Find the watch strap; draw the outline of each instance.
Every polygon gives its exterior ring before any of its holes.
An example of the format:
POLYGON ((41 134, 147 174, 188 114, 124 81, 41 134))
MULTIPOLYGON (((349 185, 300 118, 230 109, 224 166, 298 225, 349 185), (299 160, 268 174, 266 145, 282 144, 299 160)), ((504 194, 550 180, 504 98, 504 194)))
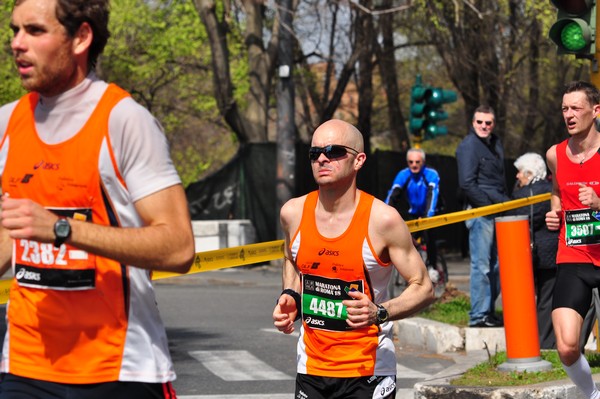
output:
POLYGON ((286 294, 292 296, 296 304, 297 311, 297 315, 294 321, 296 321, 300 319, 302 314, 301 307, 301 297, 299 293, 292 289, 287 288, 283 290, 280 295, 286 294))

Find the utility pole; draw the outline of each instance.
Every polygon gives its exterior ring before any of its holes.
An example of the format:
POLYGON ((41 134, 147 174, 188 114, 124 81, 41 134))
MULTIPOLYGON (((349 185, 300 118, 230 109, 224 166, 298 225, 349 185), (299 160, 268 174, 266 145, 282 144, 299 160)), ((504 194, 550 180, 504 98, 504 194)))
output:
MULTIPOLYGON (((293 55, 292 24, 293 20, 292 7, 293 0, 278 0, 279 20, 279 47, 278 51, 279 67, 278 71, 279 79, 277 90, 277 169, 276 182, 277 210, 281 209, 284 203, 294 195, 295 185, 296 153, 296 139, 294 93, 293 73, 293 55)), ((279 221, 279 212, 277 212, 277 218, 276 222, 278 239, 284 238, 279 221)))

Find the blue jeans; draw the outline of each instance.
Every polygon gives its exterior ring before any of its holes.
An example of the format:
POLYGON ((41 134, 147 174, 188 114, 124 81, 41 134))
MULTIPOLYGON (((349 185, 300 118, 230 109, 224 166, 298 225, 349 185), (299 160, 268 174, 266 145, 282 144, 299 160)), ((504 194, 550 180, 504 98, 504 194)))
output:
POLYGON ((466 220, 466 226, 469 230, 469 246, 471 262, 470 275, 470 292, 471 310, 469 314, 470 319, 469 324, 473 325, 483 320, 486 315, 495 315, 495 304, 500 292, 500 288, 499 267, 495 234, 495 216, 485 216, 472 219, 466 220))

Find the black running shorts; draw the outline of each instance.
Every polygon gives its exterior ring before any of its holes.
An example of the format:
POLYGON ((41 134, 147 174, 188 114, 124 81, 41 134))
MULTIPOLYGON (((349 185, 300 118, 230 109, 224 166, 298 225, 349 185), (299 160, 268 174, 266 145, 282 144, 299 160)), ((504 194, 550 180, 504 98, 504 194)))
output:
POLYGON ((103 399, 176 399, 175 391, 170 383, 111 382, 92 384, 63 384, 44 381, 22 377, 11 374, 2 374, 0 385, 0 399, 103 399))
POLYGON ((557 274, 554 287, 552 310, 564 307, 576 310, 584 319, 589 309, 592 298, 592 289, 600 286, 600 267, 596 267, 590 263, 563 263, 557 265, 557 274))
POLYGON ((309 399, 362 399, 366 398, 381 399, 394 399, 396 391, 396 380, 395 376, 378 376, 347 378, 339 378, 314 376, 303 374, 297 374, 296 381, 296 392, 294 398, 309 399))

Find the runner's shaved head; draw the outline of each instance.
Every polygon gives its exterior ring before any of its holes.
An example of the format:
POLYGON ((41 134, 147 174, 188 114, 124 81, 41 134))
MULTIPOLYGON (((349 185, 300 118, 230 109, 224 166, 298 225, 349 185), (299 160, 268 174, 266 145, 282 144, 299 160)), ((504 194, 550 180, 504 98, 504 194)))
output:
POLYGON ((337 119, 333 119, 323 123, 315 130, 312 141, 312 145, 317 146, 323 146, 331 144, 340 144, 348 146, 360 152, 364 152, 364 141, 362 133, 354 126, 347 122, 337 119))

